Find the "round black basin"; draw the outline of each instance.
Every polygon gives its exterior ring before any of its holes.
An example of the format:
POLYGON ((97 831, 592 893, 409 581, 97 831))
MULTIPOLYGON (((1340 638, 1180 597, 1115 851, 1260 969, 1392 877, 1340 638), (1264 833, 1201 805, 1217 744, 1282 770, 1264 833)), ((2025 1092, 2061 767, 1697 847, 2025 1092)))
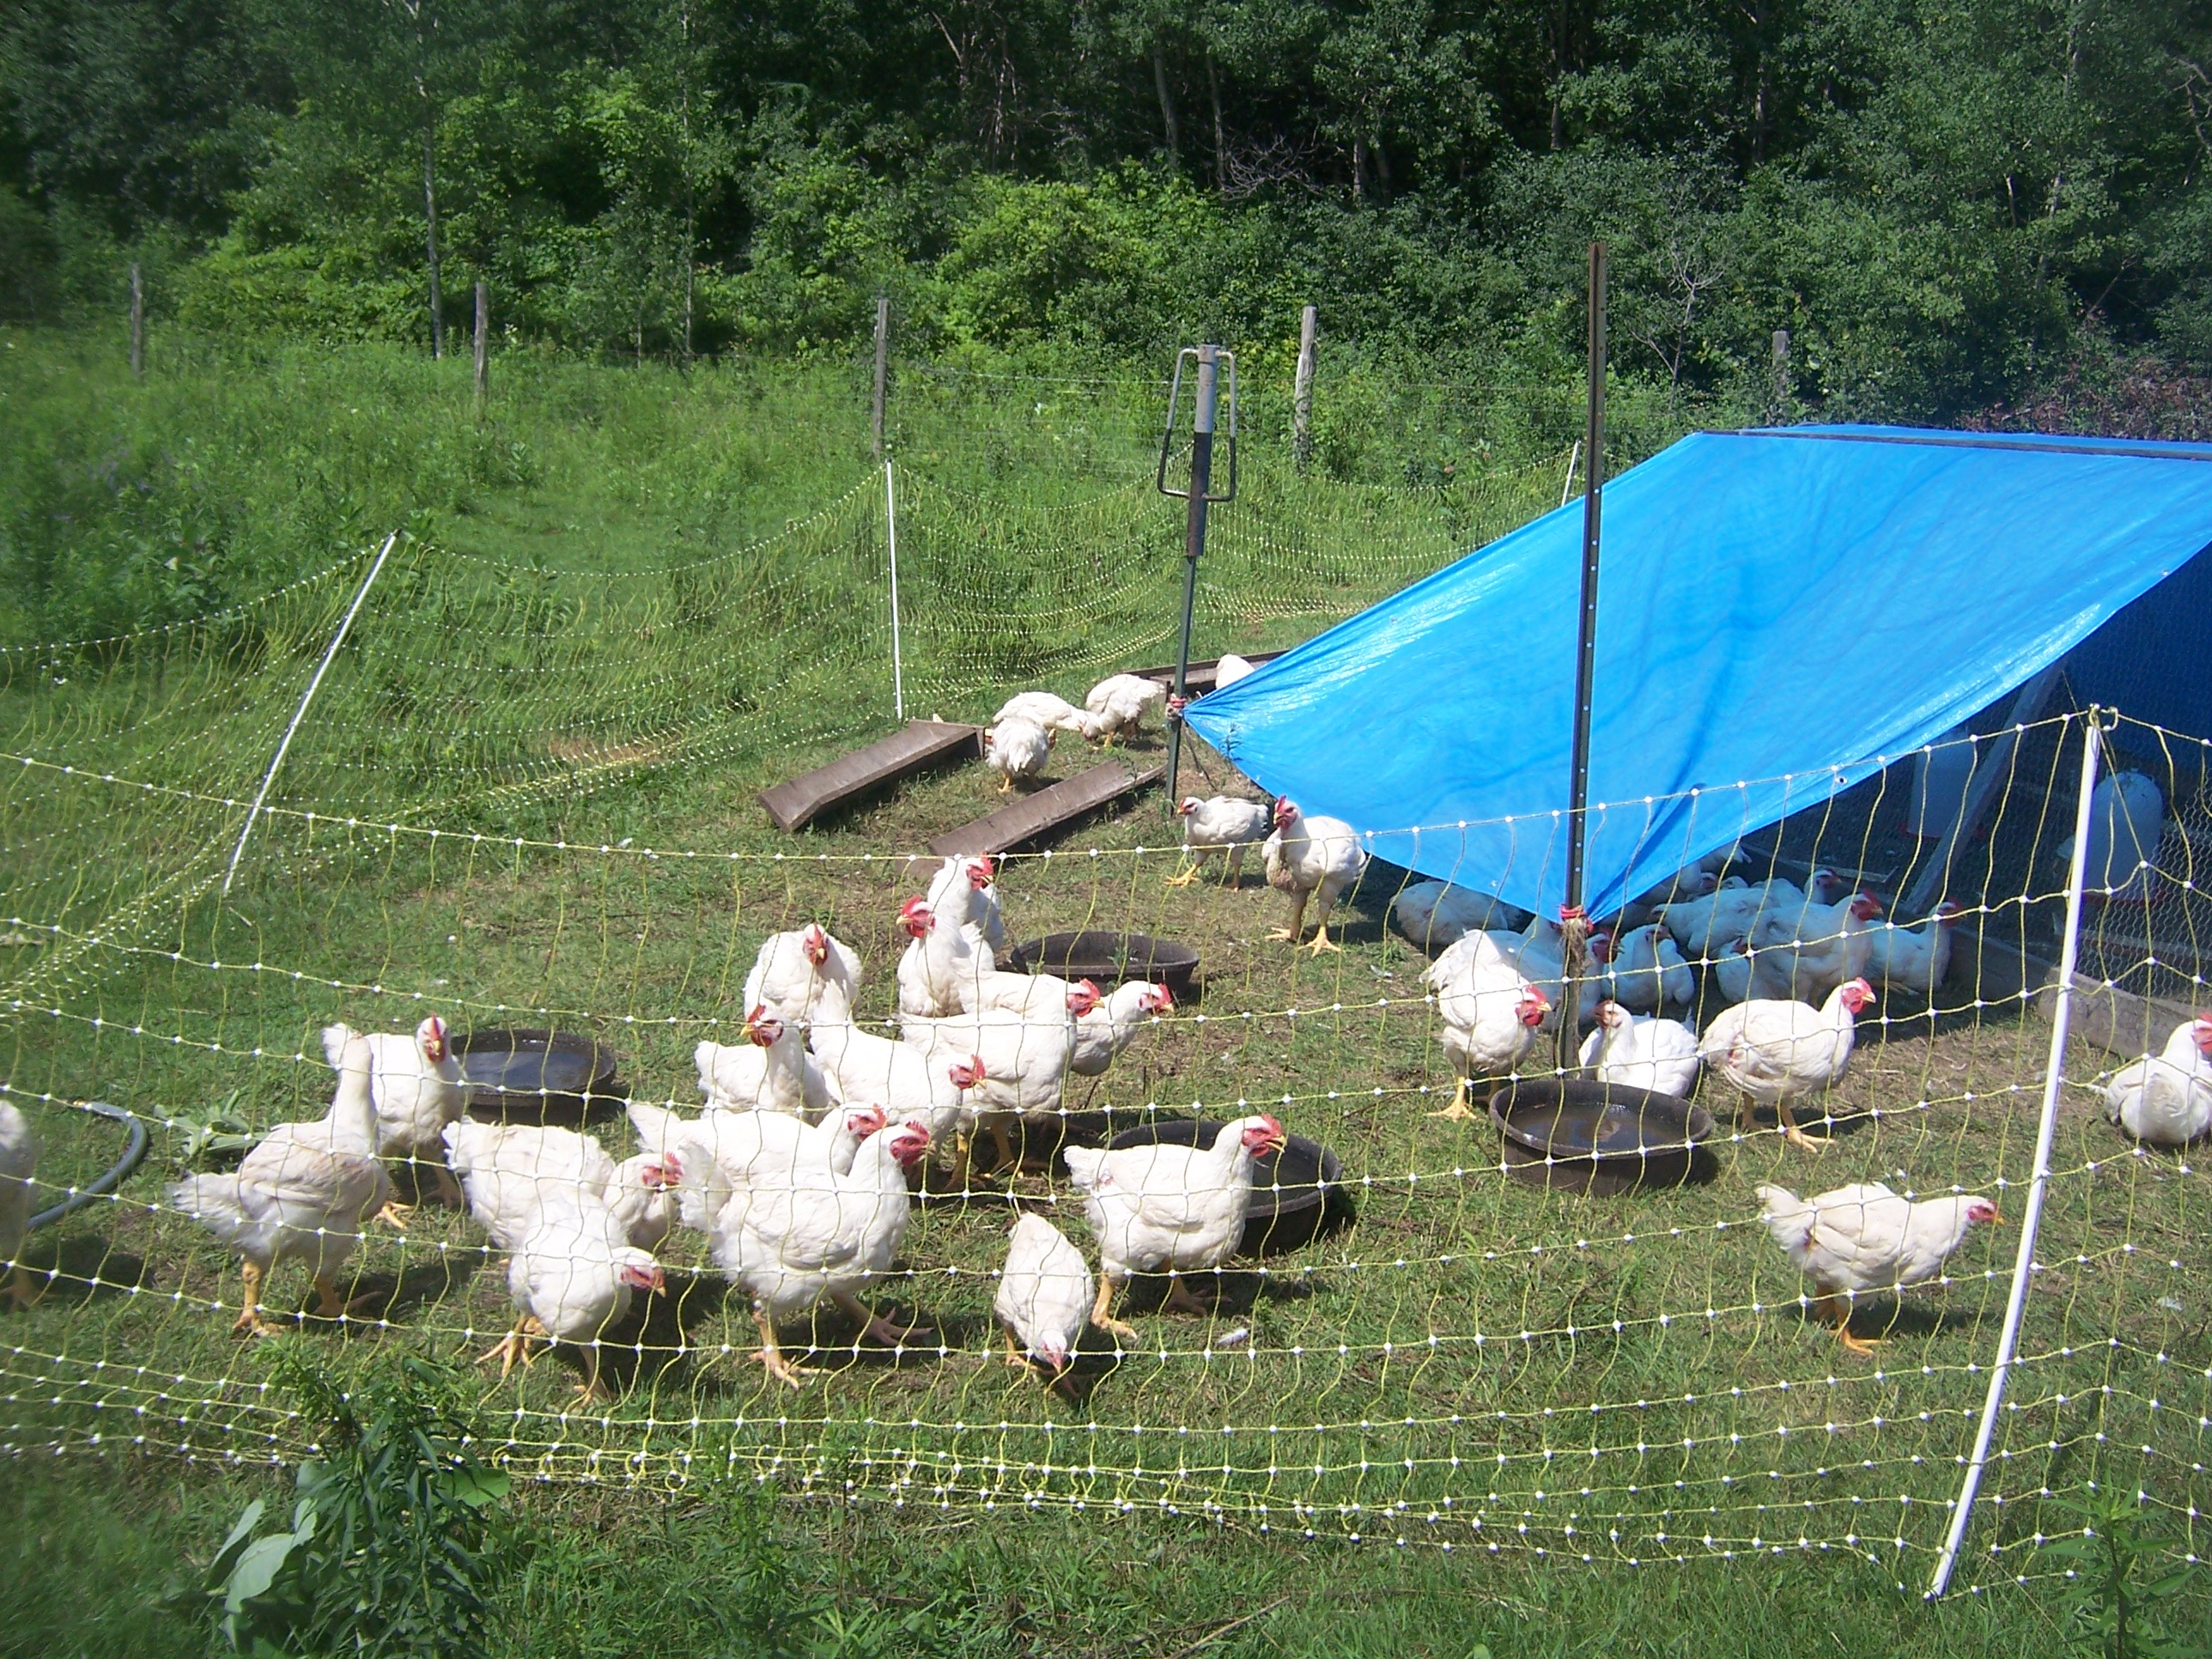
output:
MULTIPOLYGON (((1253 1194, 1237 1254, 1256 1255, 1288 1252, 1350 1222, 1352 1217, 1351 1200, 1341 1184, 1341 1163, 1334 1151, 1306 1137, 1291 1135, 1280 1151, 1255 1159, 1252 1178, 1253 1194)), ((1220 1121, 1164 1119, 1116 1134, 1108 1145, 1114 1150, 1152 1145, 1211 1146, 1225 1125, 1220 1121)))
POLYGON ((470 1084, 469 1115, 486 1121, 575 1123, 621 1109, 624 1093, 617 1078, 618 1058, 598 1043, 583 1036, 536 1029, 475 1030, 456 1039, 453 1047, 465 1080, 470 1084))
POLYGON ((1713 1133, 1714 1122, 1707 1110, 1679 1097, 1623 1085, 1577 1079, 1514 1079, 1492 1094, 1489 1109, 1503 1136, 1506 1164, 1516 1176, 1535 1184, 1604 1194, 1622 1192, 1636 1186, 1675 1185, 1711 1174, 1698 1145, 1713 1133))
POLYGON ((1164 984, 1178 1000, 1190 996, 1200 959, 1197 951, 1179 943, 1139 933, 1085 931, 1054 933, 1014 945, 1008 953, 1007 964, 1010 971, 1045 973, 1072 980, 1091 979, 1107 990, 1127 980, 1164 984))

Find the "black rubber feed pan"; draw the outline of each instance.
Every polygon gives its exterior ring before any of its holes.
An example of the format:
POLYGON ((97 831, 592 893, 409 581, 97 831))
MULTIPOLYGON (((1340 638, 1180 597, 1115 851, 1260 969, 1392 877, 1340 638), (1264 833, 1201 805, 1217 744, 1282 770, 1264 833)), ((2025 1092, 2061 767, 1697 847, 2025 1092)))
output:
POLYGON ((468 1109, 471 1116, 497 1121, 579 1123, 621 1108, 624 1092, 617 1078, 619 1060, 611 1052, 586 1037, 537 1029, 476 1030, 457 1038, 453 1045, 465 1079, 471 1085, 468 1109))
MULTIPOLYGON (((1247 1255, 1274 1255, 1298 1249, 1320 1236, 1347 1224, 1353 1218, 1350 1199, 1341 1185, 1341 1163, 1334 1151, 1310 1139, 1292 1134, 1282 1150, 1255 1159, 1252 1177, 1253 1194, 1237 1254, 1247 1255)), ((1219 1121, 1164 1119, 1115 1135, 1108 1146, 1114 1150, 1152 1145, 1210 1146, 1226 1125, 1219 1121)))
POLYGON ((1711 1158, 1698 1146, 1715 1129, 1708 1111, 1679 1097, 1627 1086, 1583 1080, 1515 1079, 1492 1093, 1490 1113, 1503 1134, 1506 1164, 1513 1175, 1533 1184, 1603 1194, 1620 1193, 1638 1186, 1675 1185, 1709 1176, 1711 1158))
POLYGON ((1089 978, 1108 990, 1124 981, 1164 983, 1178 1000, 1190 996, 1200 961, 1197 951, 1179 943, 1139 933, 1087 931, 1054 933, 1014 945, 1007 955, 1010 971, 1042 972, 1072 980, 1089 978))

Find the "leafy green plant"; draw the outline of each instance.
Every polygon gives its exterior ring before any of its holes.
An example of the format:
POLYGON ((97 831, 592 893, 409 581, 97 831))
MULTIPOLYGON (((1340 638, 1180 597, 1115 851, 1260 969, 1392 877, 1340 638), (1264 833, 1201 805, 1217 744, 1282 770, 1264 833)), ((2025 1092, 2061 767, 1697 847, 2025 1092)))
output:
POLYGON ((459 1380, 442 1368, 409 1357, 355 1391, 344 1390, 305 1355, 283 1344, 271 1349, 280 1382, 317 1429, 323 1455, 301 1465, 289 1524, 260 1532, 266 1504, 256 1499, 240 1516, 198 1586, 171 1599, 179 1610, 208 1619, 223 1650, 264 1659, 283 1656, 445 1656, 482 1652, 492 1622, 492 1596, 508 1567, 509 1549, 498 1506, 510 1489, 509 1478, 474 1455, 459 1380))
POLYGON ((2044 1546, 2040 1553, 2075 1565, 2068 1581, 2062 1627, 2076 1651, 2120 1659, 2199 1659, 2212 1653, 2212 1646, 2173 1637, 2164 1627, 2158 1613, 2185 1591, 2196 1574, 2194 1563, 2153 1577, 2160 1564, 2161 1544, 2148 1526, 2142 1492, 2091 1484, 2079 1498, 2059 1499, 2062 1507, 2083 1519, 2082 1534, 2044 1546))
POLYGON ((244 1091, 234 1088, 221 1099, 204 1120, 178 1115, 171 1120, 171 1127, 181 1132, 183 1136, 175 1156, 180 1170, 187 1171, 204 1167, 216 1160, 241 1155, 252 1147, 256 1139, 251 1126, 235 1109, 244 1091))

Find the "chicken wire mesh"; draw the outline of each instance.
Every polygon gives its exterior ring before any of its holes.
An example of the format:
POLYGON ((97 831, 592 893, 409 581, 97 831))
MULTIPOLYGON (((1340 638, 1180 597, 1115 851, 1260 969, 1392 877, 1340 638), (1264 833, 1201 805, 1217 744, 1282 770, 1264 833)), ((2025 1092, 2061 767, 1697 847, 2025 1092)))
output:
MULTIPOLYGON (((1885 988, 1839 1084, 1797 1108, 1828 1150, 1802 1150, 1710 1073, 1698 1088, 1719 1123, 1690 1181, 1613 1194, 1532 1184, 1487 1121, 1437 1120, 1457 1087, 1426 948, 1388 925, 1416 877, 1372 863, 1334 915, 1340 954, 1304 954, 1264 937, 1282 902, 1247 878, 1170 885, 1182 853, 1154 802, 1110 811, 1072 849, 1006 858, 994 883, 1015 939, 1085 929, 1188 942, 1200 953, 1200 994, 1139 1018, 1109 1070, 1062 1087, 1025 1130, 1018 1168, 933 1174, 865 1303, 925 1330, 888 1347, 836 1307, 782 1321, 782 1342, 822 1373, 791 1390, 756 1364, 753 1318, 692 1229, 673 1231, 621 1319, 484 1388, 500 1456, 539 1477, 661 1485, 735 1472, 828 1498, 961 1510, 1054 1505, 1206 1516, 1273 1531, 1621 1562, 1825 1551, 1876 1559, 1915 1589, 1941 1540, 1981 1407, 2009 1273, 2009 1234, 1978 1228, 1927 1284, 1859 1299, 1852 1354, 1811 1316, 1808 1285, 1761 1222, 1759 1183, 1807 1193, 1879 1180, 1912 1200, 1980 1193, 2007 1207, 2028 1176, 2049 1034, 2033 1012, 2063 888, 2079 717, 1972 739, 1998 773, 1982 836, 1952 847, 1937 893, 1958 906, 1951 966, 1930 995, 1885 988), (1085 1332, 1066 1393, 1004 1364, 993 1310, 1015 1209, 1051 1219, 1097 1271, 1098 1242, 1055 1141, 1265 1111, 1339 1160, 1313 1237, 1195 1273, 1202 1314, 1171 1313, 1142 1276, 1119 1308, 1134 1338, 1085 1332), (609 1397, 575 1397, 587 1364, 609 1397)), ((923 842, 997 802, 978 769, 927 781, 798 841, 771 840, 744 803, 783 758, 883 729, 890 698, 878 476, 742 555, 615 573, 497 565, 416 544, 395 552, 288 760, 230 894, 218 889, 253 787, 369 555, 222 617, 153 635, 8 653, 6 1084, 41 1139, 38 1201, 84 1185, 113 1157, 116 1132, 82 1103, 119 1100, 159 1127, 146 1171, 21 1249, 43 1298, 0 1327, 0 1442, 17 1454, 118 1445, 222 1462, 293 1458, 306 1434, 230 1329, 242 1295, 237 1255, 177 1210, 167 1179, 226 1170, 271 1125, 319 1118, 335 1087, 325 1025, 406 1036, 428 1014, 457 1037, 526 1027, 578 1034, 620 1060, 595 1093, 693 1115, 697 1043, 746 1043, 745 981, 763 939, 817 923, 860 957, 859 1028, 894 1037, 901 906, 939 873, 923 842)), ((2039 1261, 1966 1580, 1977 1589, 2040 1576, 2037 1546, 2079 1527, 2049 1500, 2089 1480, 2139 1482, 2178 1556, 2197 1556, 2212 1373, 2203 1269, 2186 1248, 2205 1195, 2197 1158, 2121 1139, 2100 1110, 2106 1055, 2071 1049, 2039 1261)), ((1001 690, 1128 665, 1170 620, 1175 514, 1137 483, 1048 509, 967 495, 912 470, 898 480, 910 694, 932 713, 988 714, 1001 690)), ((1200 593, 1211 647, 1295 638, 1550 503, 1548 468, 1412 493, 1309 482, 1250 495, 1220 522, 1200 593)), ((295 1263, 271 1275, 270 1322, 351 1364, 414 1351, 472 1356, 515 1328, 505 1249, 405 1160, 392 1167, 411 1215, 345 1228, 344 1313, 315 1317, 295 1263)), ((1790 817, 1773 828, 1730 821, 1731 789, 1703 792, 1697 820, 1740 841, 1730 874, 1903 893, 1930 844, 1900 830, 1912 761, 1850 789, 1792 779, 1790 817)), ((2203 745, 2124 727, 2126 753, 2172 757, 2165 799, 2192 799, 2203 745)), ((1692 949, 1692 1025, 1718 1012, 1730 940, 1692 949)), ((1516 826, 1516 860, 1564 856, 1557 818, 1516 826)), ((2160 881, 2194 892, 2186 833, 2156 841, 2160 881)), ((587 1120, 611 1162, 637 1146, 618 1109, 587 1120)), ((1202 751, 1182 786, 1253 793, 1202 751)), ((532 1174, 555 1207, 577 1183, 565 1169, 532 1174)), ((1546 1039, 1521 1074, 1556 1074, 1546 1039)))

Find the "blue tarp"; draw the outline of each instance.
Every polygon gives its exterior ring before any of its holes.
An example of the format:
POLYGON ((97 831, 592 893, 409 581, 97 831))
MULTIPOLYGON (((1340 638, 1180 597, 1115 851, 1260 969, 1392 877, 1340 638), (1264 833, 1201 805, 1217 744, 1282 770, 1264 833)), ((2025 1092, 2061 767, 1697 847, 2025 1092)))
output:
MULTIPOLYGON (((1840 426, 1693 434, 1605 485, 1584 898, 1592 915, 1604 915, 1688 861, 1832 793, 1935 738, 2059 658, 2212 543, 2212 447, 1840 426)), ((1191 726, 1267 789, 1366 831, 1378 856, 1553 915, 1563 900, 1582 511, 1579 501, 1535 520, 1189 706, 1191 726)))

